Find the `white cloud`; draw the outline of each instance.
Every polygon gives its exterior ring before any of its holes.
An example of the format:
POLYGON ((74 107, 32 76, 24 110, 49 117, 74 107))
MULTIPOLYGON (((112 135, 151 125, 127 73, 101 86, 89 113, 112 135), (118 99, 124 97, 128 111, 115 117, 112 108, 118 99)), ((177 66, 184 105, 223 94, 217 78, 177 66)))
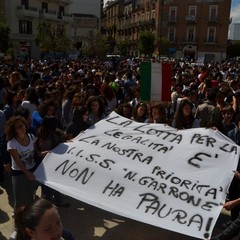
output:
POLYGON ((231 12, 232 22, 236 23, 240 23, 240 3, 239 3, 234 6, 233 7, 231 12))

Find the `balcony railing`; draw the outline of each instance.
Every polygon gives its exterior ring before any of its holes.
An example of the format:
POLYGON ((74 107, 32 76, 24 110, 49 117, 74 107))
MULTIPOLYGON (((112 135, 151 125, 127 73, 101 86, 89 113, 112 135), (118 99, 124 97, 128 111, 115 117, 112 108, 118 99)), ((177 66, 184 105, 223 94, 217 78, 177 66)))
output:
POLYGON ((144 10, 144 8, 143 4, 137 4, 133 10, 134 12, 138 12, 144 10))
POLYGON ((187 38, 184 40, 183 41, 184 44, 191 44, 189 43, 193 44, 197 42, 198 40, 198 39, 194 37, 192 38, 187 38))
POLYGON ((48 2, 52 2, 61 4, 66 5, 72 4, 74 2, 71 0, 48 0, 48 2))
POLYGON ((58 14, 58 19, 61 19, 65 21, 66 22, 72 22, 73 20, 73 18, 71 14, 65 14, 67 13, 64 14, 60 12, 58 14))
POLYGON ((203 40, 203 44, 208 44, 206 45, 215 44, 213 45, 217 44, 217 38, 206 38, 203 40))
POLYGON ((193 15, 186 15, 185 17, 185 21, 190 22, 196 22, 197 21, 197 17, 193 15))
POLYGON ((46 12, 44 8, 43 10, 40 10, 41 15, 42 13, 42 18, 52 20, 57 20, 58 18, 57 12, 55 11, 50 11, 46 12))
POLYGON ((59 0, 57 1, 61 4, 72 4, 74 2, 71 0, 59 0))
POLYGON ((17 12, 18 16, 30 17, 37 18, 38 18, 39 14, 39 12, 37 8, 29 7, 26 9, 24 5, 20 6, 17 6, 17 12))
POLYGON ((171 18, 169 15, 168 22, 169 23, 176 23, 177 22, 177 18, 175 16, 171 16, 171 18))
POLYGON ((218 21, 218 17, 216 16, 209 16, 207 20, 208 22, 217 23, 218 21))

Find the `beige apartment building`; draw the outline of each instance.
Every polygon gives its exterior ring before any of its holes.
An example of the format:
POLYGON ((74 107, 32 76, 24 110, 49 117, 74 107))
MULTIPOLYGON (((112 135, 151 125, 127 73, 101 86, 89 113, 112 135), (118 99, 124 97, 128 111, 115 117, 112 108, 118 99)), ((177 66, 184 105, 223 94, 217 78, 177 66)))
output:
POLYGON ((6 21, 9 25, 11 33, 10 32, 10 37, 13 43, 15 57, 20 57, 35 58, 40 57, 40 52, 34 41, 36 31, 39 21, 43 20, 56 23, 63 20, 66 24, 67 33, 70 35, 70 28, 72 21, 72 17, 69 13, 68 9, 71 2, 70 0, 50 0, 46 1, 34 0, 9 0, 5 2, 5 13, 6 21))
POLYGON ((204 57, 207 60, 213 60, 220 61, 226 58, 226 53, 228 32, 230 21, 230 16, 231 0, 133 0, 116 0, 107 3, 103 11, 101 26, 102 32, 108 36, 108 39, 111 39, 111 50, 116 53, 119 45, 122 41, 128 41, 128 55, 139 56, 137 49, 138 39, 139 34, 143 31, 151 31, 156 37, 156 55, 161 55, 165 54, 176 58, 187 57, 195 59, 204 57), (167 54, 165 49, 163 49, 167 47, 167 54))
MULTIPOLYGON (((72 46, 68 52, 71 53, 78 51, 79 44, 83 41, 88 41, 89 37, 92 37, 99 29, 99 19, 97 16, 87 13, 86 8, 84 13, 80 14, 76 7, 72 13, 71 5, 77 1, 78 5, 80 0, 0 0, 0 21, 6 22, 10 28, 10 38, 12 41, 14 49, 14 53, 16 57, 25 58, 39 58, 41 55, 40 51, 34 40, 35 38, 37 27, 40 21, 44 20, 53 23, 57 23, 64 21, 66 27, 67 35, 71 38, 72 46)), ((98 7, 100 14, 100 3, 98 7)))

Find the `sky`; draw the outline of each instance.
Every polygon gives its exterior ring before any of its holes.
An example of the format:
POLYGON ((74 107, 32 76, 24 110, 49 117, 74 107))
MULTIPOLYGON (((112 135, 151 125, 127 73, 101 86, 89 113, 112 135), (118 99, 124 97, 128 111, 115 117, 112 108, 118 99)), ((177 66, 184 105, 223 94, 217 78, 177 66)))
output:
POLYGON ((240 1, 238 0, 232 0, 231 8, 231 12, 232 22, 236 23, 240 23, 240 1))
MULTIPOLYGON (((231 12, 232 22, 239 23, 240 23, 240 0, 230 0, 232 1, 231 6, 231 12)), ((104 4, 105 3, 109 0, 104 0, 104 4)))

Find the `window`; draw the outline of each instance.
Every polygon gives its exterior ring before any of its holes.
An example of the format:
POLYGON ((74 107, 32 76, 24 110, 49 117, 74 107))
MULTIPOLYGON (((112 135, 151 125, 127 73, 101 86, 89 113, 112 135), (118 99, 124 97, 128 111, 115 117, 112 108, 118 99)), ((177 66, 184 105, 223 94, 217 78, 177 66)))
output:
POLYGON ((176 21, 177 13, 177 7, 176 6, 172 6, 171 8, 170 6, 169 13, 169 20, 172 21, 176 21))
POLYGON ((133 23, 137 22, 137 15, 133 14, 133 23))
POLYGON ((28 0, 21 0, 21 4, 23 7, 23 4, 26 10, 27 8, 28 10, 29 6, 28 0))
POLYGON ((187 42, 194 42, 195 40, 195 28, 193 27, 189 27, 187 30, 187 42))
POLYGON ((149 21, 149 12, 147 12, 146 15, 146 20, 149 21))
POLYGON ((212 43, 216 42, 215 41, 216 29, 215 27, 209 27, 208 29, 208 33, 207 42, 212 43))
POLYGON ((138 14, 138 22, 142 21, 141 20, 141 16, 142 15, 138 14))
POLYGON ((19 33, 24 34, 32 34, 32 23, 31 21, 23 20, 19 20, 19 33))
POLYGON ((43 12, 48 13, 48 3, 46 2, 42 2, 42 8, 43 12))
POLYGON ((168 38, 169 42, 174 42, 175 40, 175 35, 176 29, 174 28, 169 28, 168 33, 168 38))
POLYGON ((65 9, 64 6, 59 6, 59 12, 63 17, 65 13, 65 9))
POLYGON ((209 20, 212 21, 216 21, 217 20, 218 10, 218 6, 216 5, 210 5, 209 14, 209 20))
POLYGON ((151 17, 153 19, 155 19, 155 10, 152 10, 151 17))
POLYGON ((189 13, 188 11, 189 16, 196 17, 197 7, 195 6, 189 6, 189 13))

